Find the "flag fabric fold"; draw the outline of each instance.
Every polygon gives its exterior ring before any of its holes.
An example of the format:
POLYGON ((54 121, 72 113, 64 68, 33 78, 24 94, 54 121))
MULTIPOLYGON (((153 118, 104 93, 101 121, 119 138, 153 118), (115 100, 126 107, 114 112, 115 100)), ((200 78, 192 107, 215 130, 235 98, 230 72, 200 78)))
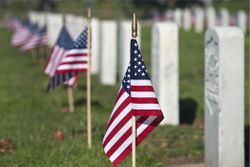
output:
POLYGON ((104 151, 107 156, 110 160, 114 166, 118 165, 127 155, 131 153, 132 147, 132 122, 131 120, 132 116, 136 116, 136 129, 137 133, 136 142, 137 145, 148 136, 153 129, 164 119, 163 115, 152 85, 150 80, 140 51, 136 40, 132 38, 131 42, 130 55, 131 56, 130 63, 128 67, 124 77, 112 112, 109 120, 105 134, 103 140, 103 145, 104 151))

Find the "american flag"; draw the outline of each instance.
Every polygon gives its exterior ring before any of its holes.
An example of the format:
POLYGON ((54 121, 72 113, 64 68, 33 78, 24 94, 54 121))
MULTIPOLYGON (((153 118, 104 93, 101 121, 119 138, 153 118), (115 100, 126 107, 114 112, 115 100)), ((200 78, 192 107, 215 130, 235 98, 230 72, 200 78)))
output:
POLYGON ((59 36, 55 45, 52 49, 52 51, 49 57, 49 59, 45 69, 45 74, 46 74, 52 77, 55 75, 56 70, 62 59, 65 54, 65 52, 73 48, 74 46, 74 42, 65 26, 63 26, 59 34, 59 36))
POLYGON ((88 63, 88 58, 87 39, 87 35, 88 31, 86 26, 85 30, 84 30, 73 44, 73 47, 65 52, 63 57, 60 61, 55 73, 55 77, 52 78, 48 86, 48 90, 52 90, 63 83, 62 81, 66 82, 68 85, 76 83, 78 78, 76 78, 78 73, 81 72, 85 72, 87 71, 88 63), (70 79, 66 77, 61 77, 63 76, 75 76, 74 79, 70 79), (58 79, 58 75, 59 76, 63 79, 62 80, 58 79))
POLYGON ((12 37, 12 42, 11 40, 12 46, 16 47, 24 44, 26 43, 26 42, 29 38, 33 29, 35 29, 37 25, 27 22, 28 23, 23 23, 19 26, 16 29, 12 37))
POLYGON ((140 51, 136 40, 132 38, 131 43, 131 59, 123 80, 112 112, 107 127, 103 140, 103 147, 105 153, 112 163, 115 166, 122 162, 129 153, 131 153, 132 147, 132 124, 131 117, 136 115, 136 127, 137 133, 136 142, 137 146, 164 118, 159 104, 155 94, 150 80, 140 51))
POLYGON ((44 27, 42 28, 34 29, 32 33, 31 31, 31 35, 27 41, 21 48, 22 51, 25 51, 33 49, 37 47, 42 46, 47 44, 47 38, 46 27, 44 27))
POLYGON ((88 31, 87 26, 74 43, 74 47, 66 52, 57 69, 56 73, 60 73, 81 72, 86 72, 88 67, 88 52, 87 43, 88 37, 87 39, 88 31))

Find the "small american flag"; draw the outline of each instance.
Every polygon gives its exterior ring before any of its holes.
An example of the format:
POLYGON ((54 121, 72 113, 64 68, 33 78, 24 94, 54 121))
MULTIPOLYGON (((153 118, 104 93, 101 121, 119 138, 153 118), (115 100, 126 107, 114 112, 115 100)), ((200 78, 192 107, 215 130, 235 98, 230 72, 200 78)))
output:
POLYGON ((68 31, 65 26, 63 26, 60 32, 59 36, 55 45, 52 49, 52 51, 49 57, 49 59, 45 69, 45 74, 46 74, 52 77, 55 75, 56 70, 62 59, 65 54, 65 52, 73 48, 73 40, 70 35, 68 31))
POLYGON ((12 37, 12 42, 11 40, 12 46, 16 47, 22 45, 24 45, 31 35, 32 31, 36 28, 37 25, 27 22, 28 23, 23 23, 18 27, 17 28, 14 33, 12 37))
POLYGON ((86 72, 88 67, 88 52, 87 43, 88 37, 87 39, 88 31, 87 26, 74 43, 74 47, 66 52, 65 55, 61 61, 56 71, 56 73, 60 73, 81 72, 86 72))
POLYGON ((85 29, 80 35, 74 43, 72 48, 64 52, 64 54, 56 70, 55 75, 51 80, 48 87, 48 90, 52 90, 56 87, 65 83, 69 85, 74 84, 77 82, 77 74, 80 72, 85 72, 87 71, 88 63, 88 58, 87 39, 87 26, 85 29), (66 76, 75 76, 74 79, 69 79, 69 77, 64 77, 66 76), (58 76, 61 76, 62 80, 58 79, 57 75, 58 76))
POLYGON ((21 48, 22 51, 25 51, 33 49, 37 47, 42 46, 47 44, 47 40, 46 27, 44 27, 42 28, 34 29, 32 33, 31 31, 31 35, 27 41, 21 48))
POLYGON ((126 72, 120 89, 110 118, 107 127, 103 140, 103 147, 105 153, 112 163, 115 166, 122 162, 129 153, 131 153, 132 147, 132 124, 131 117, 136 115, 136 127, 137 133, 136 142, 137 146, 164 118, 159 104, 155 94, 150 80, 140 51, 136 40, 132 38, 131 43, 131 60, 126 72))

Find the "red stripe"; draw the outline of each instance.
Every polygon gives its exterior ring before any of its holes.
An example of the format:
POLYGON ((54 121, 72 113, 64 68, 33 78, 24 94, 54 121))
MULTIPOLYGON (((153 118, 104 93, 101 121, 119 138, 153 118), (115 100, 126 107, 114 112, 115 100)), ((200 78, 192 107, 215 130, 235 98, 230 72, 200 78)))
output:
POLYGON ((86 53, 71 53, 69 54, 68 54, 64 57, 75 57, 88 56, 88 54, 86 53))
POLYGON ((135 86, 131 85, 131 91, 154 91, 152 86, 135 86))
POLYGON ((60 65, 71 64, 87 64, 89 62, 85 61, 69 61, 71 62, 66 62, 60 63, 60 65))
POLYGON ((115 103, 113 107, 115 106, 117 102, 123 94, 125 91, 126 90, 122 87, 118 93, 115 103))
POLYGON ((132 103, 144 104, 145 103, 151 103, 158 104, 158 102, 157 98, 131 98, 132 103))
POLYGON ((137 110, 133 109, 133 113, 134 115, 145 116, 156 116, 163 117, 163 115, 161 111, 162 110, 137 110))

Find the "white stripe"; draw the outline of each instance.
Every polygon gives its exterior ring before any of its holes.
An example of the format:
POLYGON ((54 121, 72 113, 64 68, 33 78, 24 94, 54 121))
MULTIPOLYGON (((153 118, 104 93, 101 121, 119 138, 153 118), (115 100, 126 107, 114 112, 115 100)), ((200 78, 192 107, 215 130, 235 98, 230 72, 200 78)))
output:
POLYGON ((125 102, 125 99, 129 96, 127 92, 125 90, 124 92, 117 101, 113 109, 109 120, 110 120, 117 109, 123 102, 124 100, 125 102))
POLYGON ((132 78, 131 83, 131 85, 134 86, 152 86, 151 82, 149 81, 151 80, 133 80, 132 78))
POLYGON ((80 56, 78 57, 66 57, 60 62, 63 63, 68 62, 81 61, 88 61, 88 57, 86 56, 80 56))
POLYGON ((75 54, 88 53, 88 49, 72 49, 68 51, 67 50, 66 54, 75 54))
POLYGON ((63 64, 58 67, 57 70, 69 70, 74 69, 72 70, 79 69, 87 69, 88 68, 88 64, 85 64, 82 63, 78 64, 63 64))
POLYGON ((113 119, 113 121, 107 130, 103 139, 103 143, 105 141, 107 137, 110 133, 117 125, 131 110, 131 104, 130 104, 128 105, 127 105, 115 119, 114 121, 113 119))
POLYGON ((130 128, 131 128, 131 120, 130 120, 117 132, 107 144, 104 148, 104 152, 107 153, 116 142, 120 139, 122 135, 124 135, 125 132, 130 128))
MULTIPOLYGON (((119 157, 123 152, 132 142, 132 135, 130 135, 123 143, 112 155, 109 159, 111 160, 111 162, 115 161, 117 157, 119 157)), ((139 128, 137 128, 137 136, 138 136, 147 128, 149 124, 153 122, 157 117, 156 116, 152 116, 152 117, 147 118, 139 128)), ((130 127, 132 123, 131 122, 130 120, 130 127)))
POLYGON ((131 97, 136 98, 136 97, 145 98, 156 98, 156 96, 154 92, 147 91, 139 92, 131 91, 131 97))
POLYGON ((140 110, 161 110, 160 105, 158 104, 147 103, 145 104, 146 103, 143 104, 139 103, 141 104, 135 103, 133 103, 132 106, 133 109, 140 110))

